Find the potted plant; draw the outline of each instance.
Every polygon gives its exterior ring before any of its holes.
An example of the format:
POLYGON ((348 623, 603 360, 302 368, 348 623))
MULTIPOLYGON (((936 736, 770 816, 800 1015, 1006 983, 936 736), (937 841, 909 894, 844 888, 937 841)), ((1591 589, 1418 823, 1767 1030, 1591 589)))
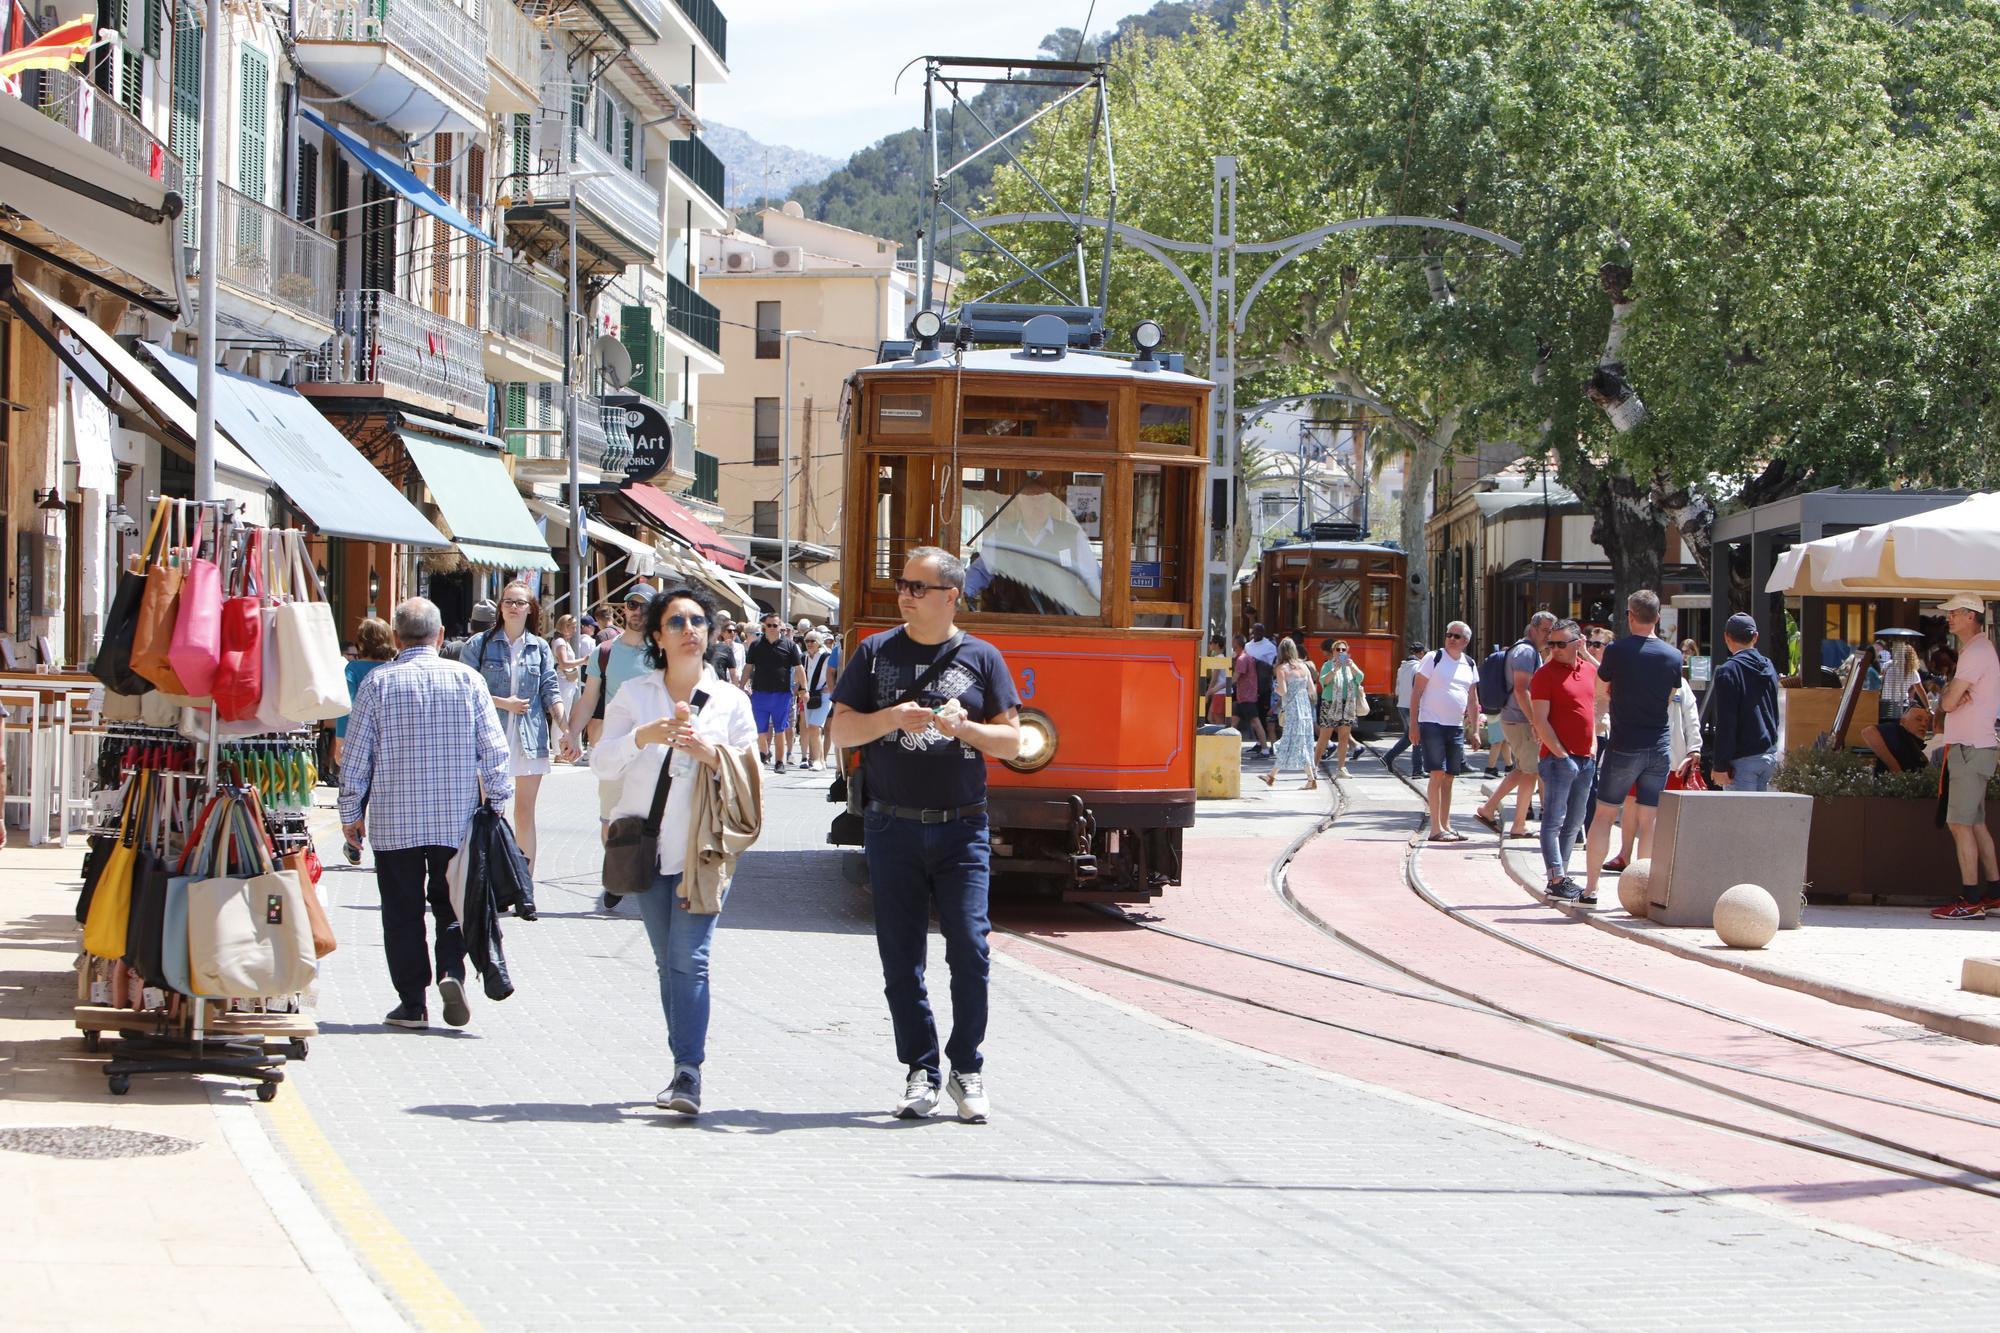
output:
MULTIPOLYGON (((1935 904, 1958 878, 1953 839, 1935 823, 1938 771, 1933 767, 1906 773, 1876 773, 1871 757, 1861 753, 1803 747, 1787 753, 1773 777, 1773 788, 1814 798, 1807 866, 1807 893, 1809 901, 1922 905, 1935 904)), ((1989 788, 1988 827, 2000 835, 2000 777, 1989 788)))

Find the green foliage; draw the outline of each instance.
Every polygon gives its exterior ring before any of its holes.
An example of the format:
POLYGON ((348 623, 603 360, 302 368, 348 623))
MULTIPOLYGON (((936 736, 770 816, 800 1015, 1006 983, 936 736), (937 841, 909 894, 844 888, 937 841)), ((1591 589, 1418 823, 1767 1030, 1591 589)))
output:
MULTIPOLYGON (((1900 773, 1874 772, 1872 755, 1851 750, 1829 751, 1803 746, 1787 753, 1773 774, 1772 785, 1775 790, 1817 797, 1890 797, 1902 799, 1934 801, 1937 795, 1938 772, 1934 767, 1900 773)), ((1988 790, 1989 798, 2000 799, 2000 775, 1996 775, 1988 790)))

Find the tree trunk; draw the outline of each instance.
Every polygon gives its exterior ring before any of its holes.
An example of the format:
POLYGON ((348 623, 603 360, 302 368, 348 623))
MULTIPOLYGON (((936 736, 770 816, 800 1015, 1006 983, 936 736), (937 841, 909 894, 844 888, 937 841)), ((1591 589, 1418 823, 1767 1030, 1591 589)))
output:
POLYGON ((1601 470, 1594 474, 1595 484, 1578 492, 1589 498, 1593 512, 1592 540, 1606 553, 1614 580, 1604 611, 1605 619, 1617 635, 1626 632, 1625 601, 1630 594, 1643 588, 1659 592, 1664 570, 1665 525, 1648 492, 1622 471, 1601 470))
POLYGON ((1457 414, 1451 413, 1437 434, 1410 442, 1401 455, 1404 468, 1400 543, 1408 558, 1406 571, 1405 636, 1408 642, 1432 645, 1428 550, 1426 528, 1432 475, 1445 457, 1457 426, 1457 414))

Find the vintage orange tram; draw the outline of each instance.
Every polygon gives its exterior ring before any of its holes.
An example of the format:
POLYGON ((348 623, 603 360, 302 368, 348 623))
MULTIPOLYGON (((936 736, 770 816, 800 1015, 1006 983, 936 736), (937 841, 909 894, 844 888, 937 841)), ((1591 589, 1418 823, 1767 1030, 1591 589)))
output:
POLYGON ((1014 674, 1027 735, 1022 758, 1005 765, 989 760, 989 812, 996 888, 1052 891, 1071 901, 1143 901, 1180 880, 1182 833, 1192 825, 1205 485, 1202 440, 1210 384, 1180 371, 1178 358, 1120 357, 1075 347, 1044 318, 1029 322, 1016 345, 938 353, 934 344, 854 373, 846 400, 847 473, 840 613, 849 655, 859 639, 900 624, 893 584, 910 548, 934 544, 956 553, 968 567, 959 624, 997 646, 1014 674))
POLYGON ((1353 660, 1362 668, 1372 713, 1361 729, 1378 729, 1392 719, 1395 676, 1404 654, 1407 555, 1398 548, 1361 541, 1311 541, 1272 546, 1263 552, 1243 605, 1243 625, 1262 623, 1274 638, 1304 630, 1307 653, 1317 664, 1323 655, 1319 645, 1326 639, 1346 640, 1353 660))

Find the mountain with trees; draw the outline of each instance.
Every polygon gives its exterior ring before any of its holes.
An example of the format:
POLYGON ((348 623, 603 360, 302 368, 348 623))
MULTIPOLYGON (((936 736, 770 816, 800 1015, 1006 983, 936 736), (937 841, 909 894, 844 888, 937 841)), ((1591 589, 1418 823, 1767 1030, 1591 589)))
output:
POLYGON ((702 139, 724 164, 726 172, 725 205, 735 208, 767 196, 783 199, 793 186, 821 180, 841 165, 838 159, 783 145, 767 145, 740 129, 710 121, 704 123, 702 139))
MULTIPOLYGON (((895 133, 854 154, 844 166, 765 198, 745 198, 741 226, 753 231, 757 208, 797 200, 808 217, 902 242, 904 255, 913 258, 932 169, 922 128, 895 133)), ((1133 41, 1170 39, 1190 31, 1198 20, 1227 31, 1251 0, 1163 0, 1146 13, 1129 16, 1087 43, 1075 28, 1057 29, 1042 40, 1037 59, 1098 59, 1133 41)), ((1050 98, 1049 90, 993 84, 966 98, 972 112, 997 134, 1016 127, 1050 98)), ((955 177, 947 198, 965 212, 988 194, 996 163, 1005 163, 998 152, 970 165, 955 177)), ((982 131, 966 111, 946 108, 940 120, 949 142, 940 146, 941 155, 955 145, 961 151, 945 158, 947 166, 979 142, 982 131)), ((737 175, 732 161, 731 196, 735 203, 737 175)))
MULTIPOLYGON (((1444 459, 1507 443, 1588 502, 1619 593, 1659 584, 1670 523, 1710 575, 1708 533, 1716 512, 1832 484, 1992 485, 2000 481, 2000 404, 1992 389, 2000 273, 2000 0, 1919 0, 1887 9, 1826 0, 1299 0, 1246 5, 1225 25, 1197 12, 1186 35, 1121 41, 1113 49, 1121 220, 1168 238, 1208 237, 1212 157, 1237 155, 1240 240, 1275 240, 1345 218, 1400 214, 1454 220, 1518 240, 1521 254, 1441 229, 1372 229, 1343 234, 1281 269, 1263 290, 1239 341, 1239 403, 1331 388, 1375 405, 1378 442, 1400 449, 1412 494, 1444 459)), ((1121 244, 1115 252, 1110 326, 1160 318, 1172 347, 1203 348, 1189 298, 1158 262, 1121 244)), ((1047 119, 1019 150, 1060 199, 1081 179, 1089 118, 1047 119)), ((1016 170, 1003 166, 991 182, 992 212, 1046 208, 1016 170)), ((1032 263, 1050 260, 1069 244, 1057 228, 1017 227, 1005 239, 1032 263)), ((1421 504, 1401 516, 1414 581, 1427 575, 1421 504)), ((1427 638, 1428 587, 1412 582, 1410 632, 1427 638)), ((1237 291, 1245 293, 1273 256, 1241 257, 1237 291)))

